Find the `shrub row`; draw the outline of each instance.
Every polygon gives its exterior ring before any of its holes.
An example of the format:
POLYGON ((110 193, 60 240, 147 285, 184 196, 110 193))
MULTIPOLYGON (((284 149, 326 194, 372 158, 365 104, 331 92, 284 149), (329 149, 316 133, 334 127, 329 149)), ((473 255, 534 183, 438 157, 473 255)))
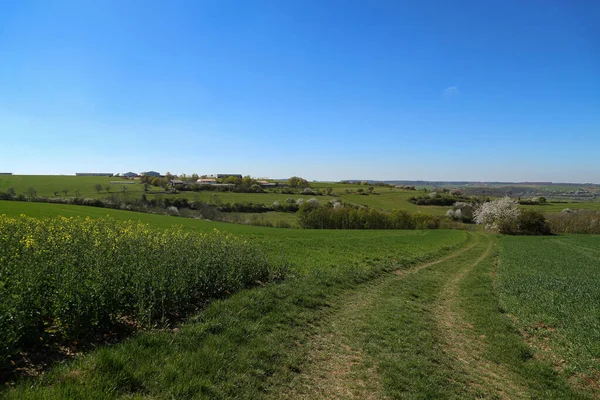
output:
POLYGON ((451 206, 458 201, 467 202, 472 201, 468 198, 460 197, 449 195, 442 195, 438 194, 434 197, 430 196, 413 196, 408 199, 409 202, 418 205, 424 205, 447 206, 451 206))
POLYGON ((99 330, 118 326, 124 319, 149 327, 167 323, 171 315, 201 304, 208 299, 231 293, 260 281, 266 281, 285 274, 285 266, 271 264, 262 250, 254 244, 215 231, 207 234, 185 232, 181 229, 155 230, 144 224, 110 219, 57 218, 40 220, 24 216, 13 218, 2 215, 0 219, 0 343, 0 365, 5 363, 20 349, 40 342, 40 338, 52 336, 70 340, 85 337, 99 330))
POLYGON ((401 210, 395 210, 390 214, 367 208, 359 207, 331 207, 319 206, 314 203, 305 203, 300 207, 299 214, 299 223, 302 228, 317 229, 436 229, 440 227, 441 219, 438 217, 419 213, 411 214, 401 210))
POLYGON ((559 233, 596 234, 600 234, 600 211, 590 210, 574 210, 566 209, 559 213, 550 214, 546 215, 552 231, 554 233, 559 233))

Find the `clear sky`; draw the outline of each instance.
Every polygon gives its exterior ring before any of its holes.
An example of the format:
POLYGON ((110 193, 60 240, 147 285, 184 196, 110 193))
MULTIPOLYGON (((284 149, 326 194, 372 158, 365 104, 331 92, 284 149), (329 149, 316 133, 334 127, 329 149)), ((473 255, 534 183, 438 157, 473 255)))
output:
POLYGON ((449 1, 329 1, 323 0, 215 1, 101 1, 0 1, 0 171, 27 174, 72 174, 76 172, 118 172, 156 170, 165 173, 238 173, 277 178, 299 175, 311 180, 388 179, 543 181, 600 182, 600 1, 501 0, 449 1))

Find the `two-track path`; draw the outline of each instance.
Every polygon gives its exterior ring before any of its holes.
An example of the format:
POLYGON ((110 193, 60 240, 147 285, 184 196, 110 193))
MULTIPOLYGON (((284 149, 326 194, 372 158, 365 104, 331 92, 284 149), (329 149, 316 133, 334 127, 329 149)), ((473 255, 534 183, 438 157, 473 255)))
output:
MULTIPOLYGON (((390 397, 386 385, 386 380, 394 379, 380 362, 383 357, 393 360, 394 347, 379 346, 382 358, 371 344, 377 341, 374 323, 379 312, 402 313, 402 307, 411 300, 401 298, 414 285, 424 284, 418 279, 428 279, 433 288, 431 297, 423 301, 422 311, 414 317, 426 319, 447 362, 439 367, 454 369, 460 376, 459 382, 453 382, 461 394, 447 397, 461 398, 475 393, 479 396, 502 398, 522 398, 524 392, 510 372, 485 360, 482 349, 484 345, 464 317, 458 301, 460 284, 471 271, 483 262, 490 262, 496 241, 494 237, 481 234, 469 233, 469 240, 459 249, 435 261, 421 264, 409 269, 398 270, 395 274, 389 274, 349 292, 339 298, 308 344, 308 359, 305 367, 290 386, 278 393, 278 397, 298 399, 377 399, 390 397)), ((410 393, 409 388, 407 392, 393 392, 393 397, 420 398, 419 393, 410 393)), ((408 335, 400 329, 392 328, 391 333, 400 337, 381 340, 402 340, 401 335, 408 335)), ((404 363, 400 364, 396 372, 400 377, 404 363)), ((406 375, 412 374, 407 366, 406 375)))

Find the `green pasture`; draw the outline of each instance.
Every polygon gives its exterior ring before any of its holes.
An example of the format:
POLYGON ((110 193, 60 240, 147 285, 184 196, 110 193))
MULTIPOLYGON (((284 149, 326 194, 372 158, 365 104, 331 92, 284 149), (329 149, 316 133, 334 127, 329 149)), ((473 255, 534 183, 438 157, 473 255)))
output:
POLYGON ((544 213, 556 213, 560 212, 565 209, 578 210, 596 210, 600 211, 600 201, 588 201, 584 202, 555 203, 549 202, 545 204, 541 205, 524 205, 520 207, 527 209, 532 209, 544 213))
MULTIPOLYGON (((91 198, 104 197, 110 194, 122 193, 124 186, 129 194, 139 194, 143 193, 143 185, 136 181, 135 184, 110 184, 110 182, 133 182, 119 177, 81 176, 53 175, 0 175, 0 191, 6 191, 10 188, 14 188, 17 194, 27 194, 30 188, 35 189, 37 196, 48 197, 54 197, 54 193, 58 192, 59 197, 65 197, 64 190, 68 190, 66 197, 74 197, 77 191, 80 197, 91 198), (95 187, 98 183, 102 186, 102 190, 98 192, 95 187), (111 186, 107 193, 105 186, 111 186)), ((157 187, 152 190, 157 191, 157 187)))
POLYGON ((600 235, 563 235, 550 237, 503 237, 498 272, 498 290, 503 307, 506 312, 514 316, 517 326, 542 359, 548 361, 575 383, 584 384, 597 381, 600 370, 600 279, 600 235))
POLYGON ((391 191, 386 188, 376 188, 373 194, 344 194, 339 197, 344 201, 351 203, 365 205, 374 208, 386 211, 403 210, 413 213, 418 212, 434 215, 444 215, 450 207, 434 206, 421 206, 410 203, 408 199, 414 196, 418 196, 423 193, 411 191, 402 191, 395 189, 391 191))
MULTIPOLYGON (((300 269, 304 271, 325 266, 350 268, 366 260, 378 261, 398 259, 406 249, 403 237, 415 242, 412 246, 420 248, 431 245, 430 241, 435 237, 443 238, 447 237, 450 242, 440 241, 439 246, 451 246, 454 241, 464 237, 464 232, 439 230, 428 231, 360 230, 310 230, 274 228, 216 222, 187 218, 81 206, 9 201, 0 201, 0 215, 16 216, 23 214, 33 217, 79 216, 95 218, 108 216, 120 220, 131 220, 146 223, 154 227, 169 228, 176 225, 192 231, 207 231, 215 229, 221 231, 252 238, 264 242, 271 254, 275 257, 288 259, 300 269)), ((283 218, 279 215, 275 218, 283 218)))

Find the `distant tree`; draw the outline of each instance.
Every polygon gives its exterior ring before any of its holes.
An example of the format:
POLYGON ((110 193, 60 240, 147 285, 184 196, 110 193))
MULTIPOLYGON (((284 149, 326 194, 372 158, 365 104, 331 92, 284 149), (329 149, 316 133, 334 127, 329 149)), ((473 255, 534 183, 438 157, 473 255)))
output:
POLYGON ((197 173, 193 173, 190 178, 193 181, 197 181, 199 179, 199 175, 197 173))
POLYGON ((257 180, 253 179, 251 176, 247 175, 242 178, 242 185, 246 187, 250 187, 256 184, 257 184, 257 180))
POLYGON ((102 190, 103 189, 101 184, 95 184, 95 190, 97 191, 98 195, 102 190))
POLYGON ((361 194, 365 191, 364 190, 363 188, 359 188, 358 190, 357 188, 357 192, 360 194, 361 194))
POLYGON ((80 193, 79 189, 75 189, 74 193, 75 197, 78 197, 76 198, 80 197, 80 193))
POLYGON ((362 181, 361 180, 360 185, 364 185, 362 186, 367 185, 368 185, 368 182, 366 181, 362 181))
POLYGON ((124 185, 122 187, 122 191, 124 194, 127 190, 127 187, 128 186, 124 185))
POLYGON ((372 187, 371 185, 368 189, 369 193, 373 193, 374 189, 373 185, 372 187))
POLYGON ((149 191, 150 185, 151 184, 145 183, 143 185, 143 189, 146 194, 149 191))
POLYGON ((67 189, 63 189, 62 192, 63 192, 65 196, 67 196, 70 189, 66 188, 67 189))
POLYGON ((309 184, 307 180, 300 177, 294 176, 288 179, 288 185, 291 187, 304 188, 309 186, 309 184))
POLYGON ((13 187, 7 189, 7 194, 12 197, 15 197, 16 195, 16 191, 13 187))
POLYGON ((242 179, 232 176, 228 176, 224 181, 224 183, 229 184, 233 184, 238 185, 242 183, 242 179))
POLYGON ((27 191, 27 195, 30 201, 36 198, 37 194, 37 193, 36 189, 30 187, 27 191))
POLYGON ((541 196, 540 196, 538 200, 540 204, 544 204, 548 201, 547 200, 545 197, 541 196))
POLYGON ((54 191, 53 193, 55 197, 58 197, 59 195, 59 191, 54 191))
POLYGON ((168 171, 165 175, 165 177, 167 181, 172 179, 175 177, 169 172, 168 171))
POLYGON ((107 193, 109 193, 111 188, 111 186, 109 185, 105 185, 104 188, 107 193))
POLYGON ((329 196, 333 195, 333 189, 332 187, 328 187, 324 190, 326 190, 326 194, 329 196))

